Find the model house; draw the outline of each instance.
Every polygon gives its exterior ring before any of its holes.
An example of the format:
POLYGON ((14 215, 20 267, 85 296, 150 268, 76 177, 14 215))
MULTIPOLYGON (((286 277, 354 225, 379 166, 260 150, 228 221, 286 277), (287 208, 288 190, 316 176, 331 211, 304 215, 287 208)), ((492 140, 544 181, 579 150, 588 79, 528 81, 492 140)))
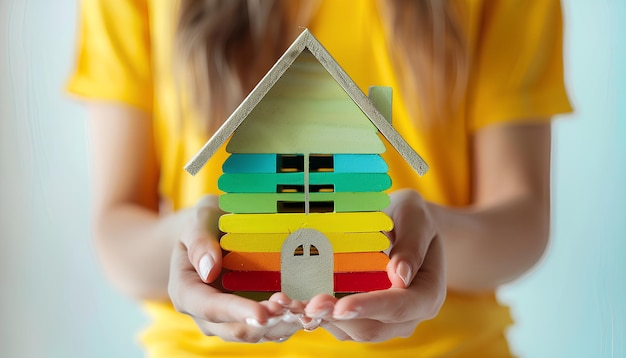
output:
POLYGON ((380 133, 421 176, 428 167, 391 126, 391 88, 372 87, 368 98, 353 82, 309 31, 305 30, 224 124, 185 168, 191 173, 196 174, 210 157, 224 144, 229 155, 217 186, 225 192, 220 198, 220 207, 228 213, 220 219, 220 229, 225 233, 220 242, 223 249, 230 252, 224 257, 224 268, 230 271, 223 276, 223 288, 252 297, 263 297, 257 293, 283 291, 294 299, 308 299, 319 293, 332 294, 362 292, 390 288, 385 267, 389 260, 383 252, 390 244, 384 233, 393 229, 393 221, 382 211, 389 205, 389 197, 385 192, 391 185, 386 164, 381 155, 385 150, 380 133))

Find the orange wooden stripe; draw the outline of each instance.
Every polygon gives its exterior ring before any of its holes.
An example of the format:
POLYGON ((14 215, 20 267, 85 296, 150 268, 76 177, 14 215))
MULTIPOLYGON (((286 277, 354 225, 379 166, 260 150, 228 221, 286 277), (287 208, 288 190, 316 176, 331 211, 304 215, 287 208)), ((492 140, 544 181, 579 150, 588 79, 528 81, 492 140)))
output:
MULTIPOLYGON (((225 256, 223 263, 223 267, 230 270, 239 271, 280 271, 280 253, 253 253, 231 252, 225 256)), ((378 252, 368 252, 364 253, 342 253, 334 254, 334 272, 354 272, 377 271, 385 271, 389 259, 384 253, 378 252)))
POLYGON ((223 262, 223 267, 230 270, 243 271, 280 271, 280 253, 270 253, 272 252, 256 253, 231 252, 224 257, 223 262))
POLYGON ((386 267, 390 259, 384 253, 378 252, 367 252, 365 253, 342 253, 334 254, 334 272, 352 272, 375 271, 386 271, 386 267))

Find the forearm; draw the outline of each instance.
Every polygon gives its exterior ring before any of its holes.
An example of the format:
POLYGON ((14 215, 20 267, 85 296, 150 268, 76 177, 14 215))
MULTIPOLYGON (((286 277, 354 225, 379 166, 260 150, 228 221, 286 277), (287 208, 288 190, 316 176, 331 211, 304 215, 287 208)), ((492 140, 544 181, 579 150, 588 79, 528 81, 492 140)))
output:
POLYGON ((501 284, 515 279, 526 271, 538 261, 545 249, 549 235, 549 202, 528 196, 523 196, 495 204, 461 209, 444 207, 429 203, 433 217, 439 227, 439 233, 444 241, 446 260, 448 289, 453 290, 471 292, 491 291, 501 284))
POLYGON ((184 227, 189 220, 189 211, 183 211, 163 216, 149 209, 132 203, 119 204, 99 213, 94 220, 94 235, 96 250, 104 270, 108 277, 115 286, 127 295, 137 299, 163 300, 168 299, 167 291, 169 264, 173 246, 177 241, 184 227))

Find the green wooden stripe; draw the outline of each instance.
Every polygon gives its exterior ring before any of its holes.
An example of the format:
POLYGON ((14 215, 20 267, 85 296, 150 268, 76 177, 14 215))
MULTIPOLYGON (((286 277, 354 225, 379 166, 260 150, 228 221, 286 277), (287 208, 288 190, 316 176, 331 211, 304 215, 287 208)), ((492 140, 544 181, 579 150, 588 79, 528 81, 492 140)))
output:
POLYGON ((310 193, 310 202, 319 202, 332 201, 334 202, 335 212, 359 212, 382 211, 389 205, 390 200, 387 194, 383 192, 362 192, 358 193, 352 192, 337 192, 333 193, 310 193))
MULTIPOLYGON (((238 193, 234 194, 224 194, 219 197, 219 207, 226 212, 251 214, 278 213, 278 202, 304 202, 305 198, 303 193, 238 193)), ((387 194, 383 192, 364 192, 358 193, 348 192, 338 193, 311 193, 310 196, 311 207, 315 207, 314 203, 319 202, 332 202, 334 206, 334 212, 368 212, 381 211, 389 205, 389 198, 387 194)))
POLYGON ((254 193, 245 193, 241 194, 224 194, 219 197, 219 205, 222 210, 233 213, 277 213, 277 201, 302 202, 305 200, 304 193, 283 193, 279 194, 275 193, 264 193, 260 194, 254 193))
MULTIPOLYGON (((304 173, 255 174, 231 174, 227 173, 220 176, 218 183, 218 188, 223 191, 229 193, 276 193, 278 185, 304 185, 304 173)), ((391 179, 387 173, 346 173, 320 172, 318 173, 310 173, 310 185, 334 185, 334 192, 370 192, 383 191, 391 187, 391 179)))
POLYGON ((377 133, 377 129, 345 90, 308 50, 304 50, 246 117, 234 133, 226 148, 231 153, 383 153, 385 148, 377 133))
POLYGON ((376 108, 391 125, 392 121, 392 88, 385 86, 370 86, 368 96, 373 103, 376 108))

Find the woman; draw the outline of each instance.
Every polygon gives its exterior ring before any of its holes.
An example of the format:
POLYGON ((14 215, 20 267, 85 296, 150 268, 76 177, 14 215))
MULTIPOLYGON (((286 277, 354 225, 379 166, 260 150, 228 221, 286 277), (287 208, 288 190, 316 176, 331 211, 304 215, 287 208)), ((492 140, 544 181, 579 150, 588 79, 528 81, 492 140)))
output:
POLYGON ((114 284, 129 295, 142 301, 153 322, 142 337, 150 357, 245 356, 375 356, 382 354, 417 357, 510 357, 503 331, 512 323, 507 308, 498 304, 493 290, 525 272, 541 257, 549 237, 550 116, 570 110, 562 78, 560 2, 556 1, 322 1, 318 2, 258 1, 125 1, 85 0, 82 6, 81 40, 76 71, 69 85, 70 91, 89 100, 92 152, 95 243, 104 268, 114 284), (216 154, 197 178, 182 172, 184 165, 269 68, 298 32, 298 26, 307 26, 359 86, 385 85, 394 87, 394 126, 431 166, 429 174, 419 179, 394 151, 385 154, 393 181, 390 207, 386 210, 395 222, 388 273, 393 289, 338 298, 320 295, 307 302, 293 302, 281 292, 259 303, 221 292, 217 279, 221 269, 221 252, 218 244, 216 186, 225 152, 216 154), (237 342, 279 341, 285 344, 244 345, 237 342))

